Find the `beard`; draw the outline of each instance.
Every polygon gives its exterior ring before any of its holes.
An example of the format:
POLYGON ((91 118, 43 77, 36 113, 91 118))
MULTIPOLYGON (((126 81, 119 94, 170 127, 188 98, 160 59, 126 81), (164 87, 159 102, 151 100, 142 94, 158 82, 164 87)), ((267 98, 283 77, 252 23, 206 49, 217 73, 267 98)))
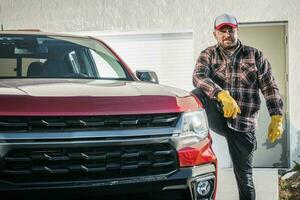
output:
POLYGON ((221 47, 227 50, 229 50, 234 49, 237 45, 238 41, 237 43, 237 39, 226 39, 221 42, 220 41, 220 45, 223 46, 221 47))

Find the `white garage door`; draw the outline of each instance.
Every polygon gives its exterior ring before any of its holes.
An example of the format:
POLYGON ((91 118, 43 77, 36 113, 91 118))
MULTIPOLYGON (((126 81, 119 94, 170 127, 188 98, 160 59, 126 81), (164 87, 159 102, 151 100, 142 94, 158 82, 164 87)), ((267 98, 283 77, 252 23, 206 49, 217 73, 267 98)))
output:
POLYGON ((99 32, 88 33, 83 31, 80 35, 91 35, 104 41, 115 50, 130 67, 134 71, 141 69, 146 69, 155 71, 157 74, 161 85, 162 84, 177 87, 190 91, 193 89, 192 80, 192 74, 194 67, 193 37, 192 32, 168 33, 152 33, 140 34, 136 33, 130 34, 106 34, 99 32))

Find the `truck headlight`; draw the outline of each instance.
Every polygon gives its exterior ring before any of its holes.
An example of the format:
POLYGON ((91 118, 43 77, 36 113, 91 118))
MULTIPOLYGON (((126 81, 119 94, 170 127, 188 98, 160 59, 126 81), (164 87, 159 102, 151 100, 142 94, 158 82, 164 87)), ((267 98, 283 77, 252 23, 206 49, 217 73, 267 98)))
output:
POLYGON ((211 140, 208 136, 209 129, 206 115, 205 111, 202 109, 197 111, 183 113, 181 120, 181 132, 177 140, 178 141, 177 146, 180 167, 189 167, 198 165, 216 159, 211 148, 211 140))
POLYGON ((206 114, 204 109, 201 109, 201 110, 190 112, 183 113, 182 120, 182 126, 181 124, 182 130, 181 129, 179 148, 182 148, 188 146, 192 146, 202 140, 208 136, 208 129, 209 131, 208 124, 206 114))

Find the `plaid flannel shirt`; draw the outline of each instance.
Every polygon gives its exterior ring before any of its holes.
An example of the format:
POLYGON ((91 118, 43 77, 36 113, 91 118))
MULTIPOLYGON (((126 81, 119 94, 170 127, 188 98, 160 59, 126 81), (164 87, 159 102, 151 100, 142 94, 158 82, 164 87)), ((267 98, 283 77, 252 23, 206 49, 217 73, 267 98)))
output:
POLYGON ((268 110, 270 115, 282 115, 283 102, 279 94, 279 90, 274 78, 271 73, 271 66, 267 59, 263 56, 262 52, 254 48, 244 45, 238 40, 238 47, 234 53, 230 55, 218 45, 209 47, 203 51, 201 53, 197 60, 193 76, 193 83, 196 88, 202 89, 204 93, 212 99, 216 99, 216 94, 222 90, 228 90, 231 96, 235 99, 241 110, 241 114, 238 114, 235 119, 227 118, 227 123, 229 127, 237 131, 246 132, 254 130, 257 128, 257 116, 261 102, 259 94, 259 88, 264 96, 268 110))

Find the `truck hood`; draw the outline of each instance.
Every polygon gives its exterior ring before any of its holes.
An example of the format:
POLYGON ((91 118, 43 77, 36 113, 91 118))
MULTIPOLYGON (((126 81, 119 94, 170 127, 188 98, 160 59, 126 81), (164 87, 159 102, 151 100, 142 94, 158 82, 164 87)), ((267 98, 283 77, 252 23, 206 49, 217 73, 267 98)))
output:
POLYGON ((71 116, 78 115, 82 116, 101 115, 147 114, 152 113, 166 113, 190 111, 199 109, 200 104, 189 92, 171 87, 149 83, 124 81, 106 80, 70 79, 6 79, 0 81, 0 116, 71 116))

